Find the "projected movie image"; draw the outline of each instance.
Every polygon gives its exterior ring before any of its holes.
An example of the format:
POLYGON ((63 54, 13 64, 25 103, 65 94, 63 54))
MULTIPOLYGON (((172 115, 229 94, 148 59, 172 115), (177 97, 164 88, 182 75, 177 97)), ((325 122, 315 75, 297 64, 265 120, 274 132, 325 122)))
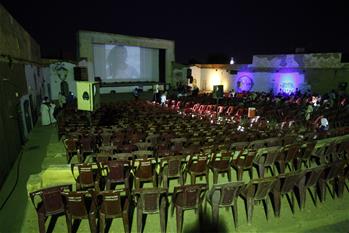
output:
POLYGON ((141 81, 158 81, 159 75, 159 55, 158 49, 147 48, 131 46, 108 44, 94 44, 94 69, 96 77, 101 77, 103 82, 118 82, 141 81))

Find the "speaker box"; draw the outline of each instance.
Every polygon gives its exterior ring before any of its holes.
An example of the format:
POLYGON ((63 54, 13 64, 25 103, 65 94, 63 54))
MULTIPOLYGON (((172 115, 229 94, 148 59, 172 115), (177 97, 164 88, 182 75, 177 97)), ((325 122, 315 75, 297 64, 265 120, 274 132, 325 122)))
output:
POLYGON ((77 83, 76 81, 77 95, 78 110, 90 111, 94 111, 100 107, 99 85, 99 84, 95 82, 78 81, 77 83))
POLYGON ((192 70, 191 69, 187 69, 187 79, 189 79, 192 75, 192 70))
POLYGON ((74 67, 74 80, 77 81, 88 81, 88 75, 87 68, 85 67, 74 67))
POLYGON ((223 90, 223 85, 214 85, 213 88, 213 98, 223 98, 224 93, 223 90))

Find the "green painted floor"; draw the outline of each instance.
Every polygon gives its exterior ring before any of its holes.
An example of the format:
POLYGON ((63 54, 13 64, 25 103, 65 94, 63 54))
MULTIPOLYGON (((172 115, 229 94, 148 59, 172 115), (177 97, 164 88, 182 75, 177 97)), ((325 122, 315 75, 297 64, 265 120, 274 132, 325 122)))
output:
MULTIPOLYGON (((231 210, 220 209, 220 225, 219 232, 315 232, 349 232, 349 193, 346 191, 343 199, 332 199, 328 192, 327 201, 315 207, 308 192, 305 211, 300 212, 297 206, 293 215, 285 197, 282 202, 281 217, 275 218, 272 212, 269 221, 266 220, 263 205, 256 205, 254 210, 253 221, 253 225, 248 225, 246 221, 245 205, 242 198, 238 200, 238 208, 239 226, 236 231, 234 227, 231 210)), ((61 164, 65 163, 64 150, 62 143, 58 141, 55 128, 51 126, 36 126, 32 132, 29 140, 23 149, 23 155, 20 164, 19 180, 15 190, 5 206, 0 212, 0 233, 22 232, 27 233, 38 232, 37 217, 34 209, 27 195, 27 182, 30 175, 38 173, 49 164, 61 164)), ((218 232, 211 227, 211 210, 208 204, 206 211, 200 217, 200 223, 198 216, 192 211, 186 211, 184 217, 183 232, 218 232)), ((15 183, 16 173, 17 161, 1 190, 0 195, 0 203, 1 205, 15 183)), ((160 232, 160 220, 158 214, 148 216, 145 223, 144 232, 160 232)), ((50 228, 48 232, 67 232, 65 220, 64 216, 57 218, 56 223, 49 227, 50 218, 46 223, 46 228, 50 228)), ((112 222, 109 232, 123 232, 123 227, 121 219, 117 219, 112 222)), ((167 228, 167 232, 176 232, 176 226, 175 217, 169 214, 167 228)), ((83 220, 79 226, 77 232, 89 232, 88 224, 87 220, 83 220)), ((134 211, 131 231, 137 232, 136 221, 136 215, 134 211)), ((171 181, 170 186, 170 191, 177 183, 177 181, 171 181)), ((220 182, 227 182, 227 177, 220 177, 220 182)), ((210 182, 212 185, 212 174, 210 174, 211 179, 210 182)), ((244 174, 246 180, 248 173, 244 174)), ((233 171, 233 177, 237 176, 233 171)))

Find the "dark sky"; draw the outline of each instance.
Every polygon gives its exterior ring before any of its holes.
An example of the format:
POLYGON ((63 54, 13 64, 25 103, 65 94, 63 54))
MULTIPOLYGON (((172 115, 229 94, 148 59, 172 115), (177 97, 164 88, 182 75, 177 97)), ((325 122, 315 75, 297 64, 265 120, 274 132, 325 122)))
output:
POLYGON ((305 47, 307 52, 338 52, 349 53, 349 13, 344 5, 345 1, 332 1, 305 3, 307 0, 271 1, 262 0, 258 1, 204 1, 168 1, 164 0, 160 2, 150 1, 90 1, 46 1, 42 3, 35 1, 6 0, 1 2, 4 6, 13 16, 39 43, 44 57, 58 57, 62 51, 65 56, 76 56, 76 33, 78 29, 174 40, 176 48, 176 61, 186 63, 192 58, 205 63, 209 56, 217 55, 233 56, 238 63, 250 63, 253 54, 264 54, 293 53, 296 47, 305 47))

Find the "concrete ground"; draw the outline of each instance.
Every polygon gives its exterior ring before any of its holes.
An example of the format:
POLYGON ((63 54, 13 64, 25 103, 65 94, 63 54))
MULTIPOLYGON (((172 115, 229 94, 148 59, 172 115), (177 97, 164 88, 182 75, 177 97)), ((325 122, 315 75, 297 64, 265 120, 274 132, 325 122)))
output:
MULTIPOLYGON (((252 225, 248 225, 246 219, 245 205, 243 199, 239 198, 238 203, 239 226, 235 231, 231 210, 221 209, 220 214, 219 232, 317 232, 349 232, 349 194, 347 189, 343 198, 339 199, 332 199, 327 190, 327 200, 315 207, 309 194, 307 195, 306 208, 301 212, 296 206, 294 215, 285 197, 282 201, 281 217, 277 218, 271 213, 269 221, 266 220, 263 205, 260 204, 255 206, 252 225)), ((25 233, 38 232, 37 217, 33 206, 28 197, 28 192, 27 187, 34 188, 27 184, 28 179, 34 180, 30 176, 41 172, 43 168, 47 168, 49 164, 66 164, 63 144, 57 139, 56 128, 52 126, 36 126, 31 133, 29 140, 23 149, 23 154, 19 166, 19 179, 14 191, 10 198, 4 207, 0 212, 0 232, 3 233, 21 232, 25 233)), ((211 219, 211 209, 208 204, 206 211, 201 216, 200 223, 198 216, 192 211, 186 211, 184 217, 183 232, 218 232, 212 228, 211 219)), ((2 204, 15 183, 18 161, 17 161, 2 188, 0 194, 0 204, 2 204)), ((160 232, 160 221, 158 213, 148 216, 145 223, 144 232, 160 232)), ((52 222, 49 227, 50 219, 46 222, 46 229, 49 228, 47 232, 67 232, 65 217, 62 216, 57 219, 56 223, 52 222)), ((121 219, 117 219, 112 222, 109 232, 123 232, 123 227, 121 219)), ((176 232, 176 225, 175 216, 168 215, 167 232, 176 232)), ((81 224, 77 227, 77 232, 89 232, 88 224, 88 220, 82 220, 81 224)), ((136 213, 134 212, 131 230, 133 232, 137 232, 136 219, 136 213)), ((220 176, 219 182, 227 182, 227 177, 220 176)), ((171 181, 170 186, 170 191, 177 183, 177 181, 171 181)), ((58 175, 52 175, 52 180, 60 178, 59 172, 58 175)), ((233 170, 233 179, 236 179, 236 174, 233 170)), ((244 178, 249 178, 246 172, 244 178)), ((212 172, 210 182, 212 185, 212 172)))

